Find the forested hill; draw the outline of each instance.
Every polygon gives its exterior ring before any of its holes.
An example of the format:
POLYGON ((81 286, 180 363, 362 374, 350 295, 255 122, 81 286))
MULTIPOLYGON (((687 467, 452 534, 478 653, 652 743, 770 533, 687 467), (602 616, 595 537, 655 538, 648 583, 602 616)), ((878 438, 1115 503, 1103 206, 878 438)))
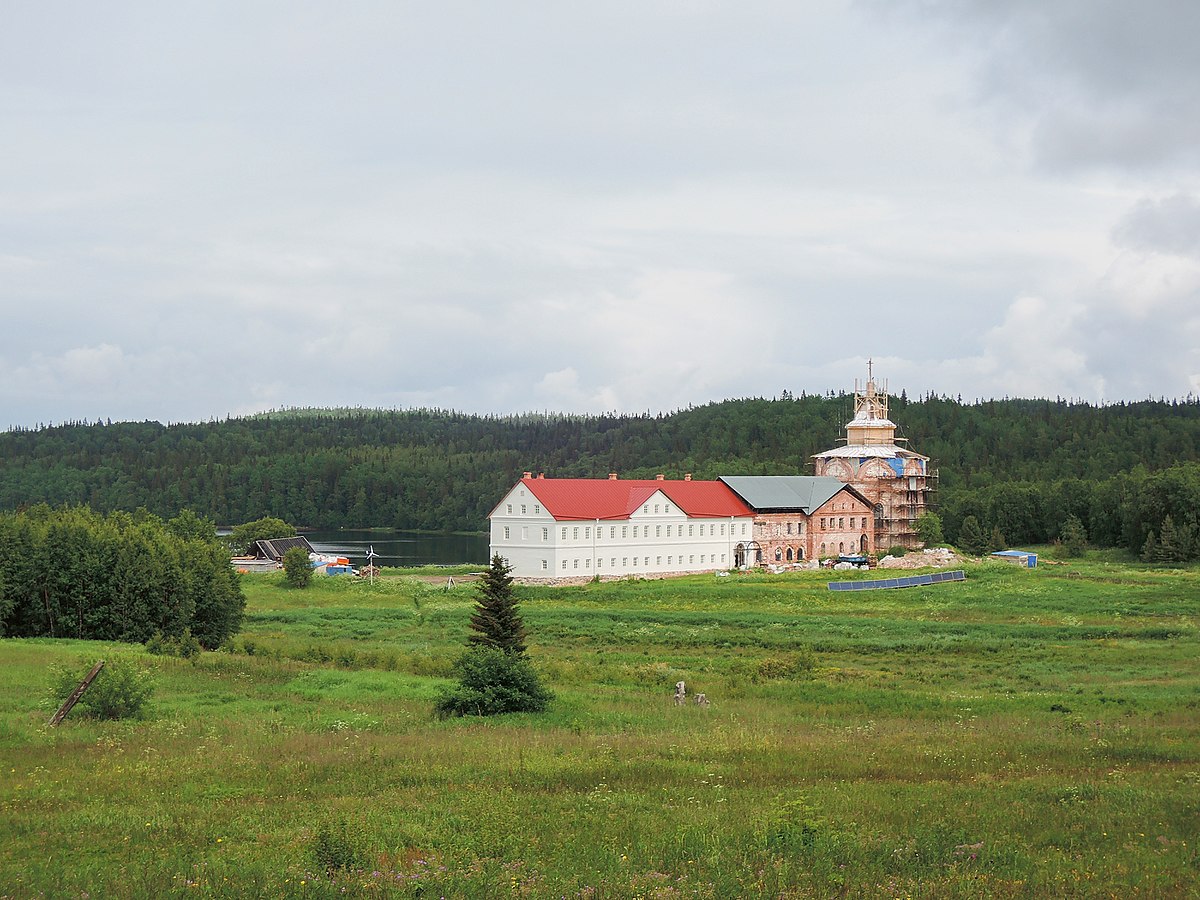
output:
MULTIPOLYGON (((238 523, 269 515, 311 526, 363 525, 452 530, 482 530, 491 507, 525 469, 553 476, 602 477, 611 471, 629 477, 696 475, 811 473, 811 455, 837 445, 853 403, 850 396, 785 396, 781 399, 730 400, 659 416, 475 416, 443 411, 307 410, 197 424, 81 423, 0 433, 0 508, 11 509, 34 503, 86 503, 101 512, 144 508, 168 518, 185 507, 221 523, 238 523)), ((1103 406, 1043 400, 1009 400, 970 404, 936 396, 913 401, 893 397, 890 411, 914 449, 931 457, 940 471, 943 503, 1004 482, 1100 481, 1141 466, 1152 472, 1200 459, 1200 402, 1144 402, 1103 406)))

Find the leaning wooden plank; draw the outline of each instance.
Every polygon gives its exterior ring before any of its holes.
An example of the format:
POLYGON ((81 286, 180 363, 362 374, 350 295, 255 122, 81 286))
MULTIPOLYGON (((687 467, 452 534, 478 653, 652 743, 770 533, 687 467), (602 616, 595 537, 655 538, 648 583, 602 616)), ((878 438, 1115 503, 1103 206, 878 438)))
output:
POLYGON ((94 666, 57 711, 48 723, 50 727, 57 726, 65 717, 82 696, 106 663, 101 659, 94 666))

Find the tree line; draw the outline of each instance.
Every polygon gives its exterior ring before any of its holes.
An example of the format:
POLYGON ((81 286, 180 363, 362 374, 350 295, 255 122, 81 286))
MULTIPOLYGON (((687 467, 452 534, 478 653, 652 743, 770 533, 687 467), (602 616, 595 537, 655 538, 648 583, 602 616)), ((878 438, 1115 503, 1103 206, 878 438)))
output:
MULTIPOLYGON (((525 469, 557 477, 602 477, 611 471, 629 477, 810 473, 813 454, 837 445, 854 407, 851 395, 783 394, 779 397, 727 400, 664 414, 574 416, 549 414, 478 416, 442 410, 290 410, 257 416, 191 424, 81 422, 0 433, 0 509, 15 509, 31 503, 86 504, 102 512, 143 508, 165 518, 189 508, 218 523, 234 524, 270 516, 313 527, 374 526, 436 530, 483 530, 491 507, 525 469)), ((1200 454, 1200 401, 1159 401, 1098 405, 1062 400, 1007 399, 973 403, 934 394, 912 401, 903 394, 891 399, 891 418, 940 472, 939 501, 951 541, 968 515, 1017 544, 1056 538, 1068 509, 1084 523, 1092 542, 1144 550, 1146 540, 1162 531, 1166 516, 1148 511, 1160 491, 1173 498, 1184 488, 1160 489, 1165 472, 1171 485, 1191 483, 1200 454)), ((1195 528, 1194 514, 1170 501, 1171 532, 1195 528)))
POLYGON ((55 508, 38 505, 23 511, 0 513, 0 637, 51 637, 132 642, 197 640, 202 647, 215 648, 240 629, 245 603, 238 576, 230 566, 228 549, 217 538, 213 523, 185 510, 167 522, 143 510, 134 513, 114 512, 104 515, 84 506, 55 508))

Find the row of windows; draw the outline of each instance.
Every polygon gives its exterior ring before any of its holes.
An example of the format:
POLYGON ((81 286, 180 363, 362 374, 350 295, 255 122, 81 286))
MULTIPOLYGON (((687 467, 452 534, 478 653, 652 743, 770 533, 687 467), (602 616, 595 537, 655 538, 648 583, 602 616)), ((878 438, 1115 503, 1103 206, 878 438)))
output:
MULTIPOLYGON (((514 514, 514 504, 506 504, 506 511, 509 516, 514 514)), ((533 515, 541 515, 541 506, 536 504, 533 507, 533 515)), ((520 504, 520 515, 527 515, 527 504, 520 504)))
MULTIPOLYGON (((845 517, 836 517, 836 527, 834 517, 820 518, 820 528, 824 530, 827 528, 826 522, 828 521, 828 529, 846 529, 845 517)), ((849 527, 851 530, 856 529, 856 517, 850 517, 849 522, 849 527)), ((861 525, 864 529, 869 525, 866 517, 861 517, 861 525)))
POLYGON ((777 536, 781 536, 786 532, 787 535, 797 534, 802 536, 805 532, 805 522, 800 522, 794 523, 795 532, 793 529, 793 522, 781 523, 771 523, 774 527, 773 533, 777 536))
MULTIPOLYGON (((632 538, 651 538, 651 527, 655 538, 684 537, 684 525, 661 524, 653 526, 626 525, 619 526, 621 539, 629 538, 632 527, 632 538)), ((698 537, 714 537, 719 536, 726 537, 726 523, 690 523, 686 526, 688 537, 696 537, 699 528, 698 537)), ((592 526, 572 526, 570 530, 570 540, 580 540, 582 530, 582 540, 592 540, 592 526)), ((618 526, 599 526, 595 528, 595 539, 602 540, 605 536, 605 528, 607 527, 609 539, 616 539, 618 526)), ((560 536, 563 541, 568 540, 568 527, 562 527, 560 536)), ((746 536, 748 527, 747 523, 741 523, 741 534, 746 536)), ((729 534, 736 533, 736 524, 731 524, 729 534)), ((544 532, 543 539, 547 539, 544 532)))
MULTIPOLYGON (((635 557, 621 557, 621 569, 638 568, 640 558, 642 567, 650 567, 650 557, 635 557)), ((699 565, 718 565, 718 554, 698 554, 699 565)), ((670 554, 666 558, 666 566, 685 565, 683 554, 676 557, 670 554)), ((569 560, 564 558, 561 562, 561 568, 566 571, 570 562, 570 568, 576 570, 580 568, 580 558, 569 560)), ((595 560, 595 570, 605 569, 605 561, 602 557, 595 560)), ((697 554, 689 554, 686 565, 697 565, 697 554)), ((584 558, 582 561, 584 570, 590 570, 592 566, 592 558, 584 558)), ((617 558, 612 556, 609 560, 609 569, 617 569, 617 558)), ((655 566, 660 568, 663 564, 663 555, 655 556, 655 566)), ((543 559, 540 566, 544 570, 548 570, 548 561, 543 559)), ((720 554, 720 564, 726 564, 726 554, 720 554)))
MULTIPOLYGON (((804 558, 804 550, 802 547, 794 549, 789 546, 786 550, 786 561, 790 562, 794 559, 801 562, 804 558)), ((784 561, 784 548, 775 547, 775 561, 780 562, 784 561)))

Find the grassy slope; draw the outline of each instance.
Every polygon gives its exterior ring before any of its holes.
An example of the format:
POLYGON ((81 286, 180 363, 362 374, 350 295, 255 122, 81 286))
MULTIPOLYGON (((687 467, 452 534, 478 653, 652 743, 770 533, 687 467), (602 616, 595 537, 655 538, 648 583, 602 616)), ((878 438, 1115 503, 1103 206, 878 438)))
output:
POLYGON ((971 569, 966 584, 833 596, 818 573, 520 589, 534 657, 559 697, 547 716, 443 722, 430 719, 431 701, 463 639, 474 592, 393 576, 373 586, 336 578, 293 592, 272 575, 246 579, 250 617, 233 653, 205 654, 197 664, 162 659, 154 712, 145 723, 97 723, 73 716, 57 731, 43 727, 50 711, 33 707, 50 662, 97 659, 111 648, 70 642, 8 641, 0 651, 0 896, 194 894, 465 896, 852 896, 1183 895, 1197 886, 1200 827, 1200 572, 1132 568, 1097 560, 1029 572, 998 564, 971 569), (315 833, 340 820, 368 870, 324 876, 314 862, 315 833), (679 678, 711 697, 709 709, 673 707, 669 694, 679 678), (815 668, 797 677, 763 677, 768 669, 806 658, 815 668))

